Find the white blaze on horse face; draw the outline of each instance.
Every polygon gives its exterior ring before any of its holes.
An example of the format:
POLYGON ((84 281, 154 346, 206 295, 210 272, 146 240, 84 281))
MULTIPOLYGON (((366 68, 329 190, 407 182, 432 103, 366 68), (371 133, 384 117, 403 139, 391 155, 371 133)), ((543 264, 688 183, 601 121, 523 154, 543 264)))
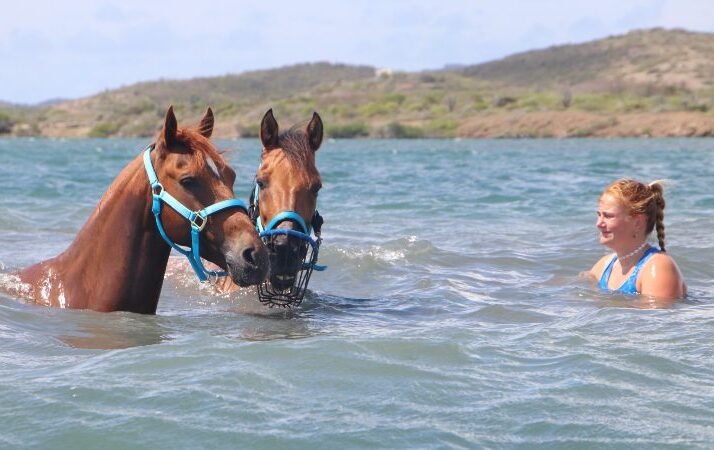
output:
POLYGON ((216 164, 210 157, 206 156, 207 163, 210 168, 217 179, 221 180, 222 179, 216 164))

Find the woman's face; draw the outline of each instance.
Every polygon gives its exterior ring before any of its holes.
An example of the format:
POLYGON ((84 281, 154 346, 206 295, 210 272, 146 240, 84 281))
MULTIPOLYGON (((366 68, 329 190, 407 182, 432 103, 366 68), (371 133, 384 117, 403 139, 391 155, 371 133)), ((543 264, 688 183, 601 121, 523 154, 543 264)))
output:
POLYGON ((619 202, 616 198, 609 194, 605 194, 600 197, 599 206, 597 212, 597 219, 596 226, 599 231, 599 242, 604 245, 613 249, 626 248, 632 245, 632 243, 642 236, 642 232, 639 229, 641 220, 637 220, 637 216, 631 216, 626 207, 619 202))

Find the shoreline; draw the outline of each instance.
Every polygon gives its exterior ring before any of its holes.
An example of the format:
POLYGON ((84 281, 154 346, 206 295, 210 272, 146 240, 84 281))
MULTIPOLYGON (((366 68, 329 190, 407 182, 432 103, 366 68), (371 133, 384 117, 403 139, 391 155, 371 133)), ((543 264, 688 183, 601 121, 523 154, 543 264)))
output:
MULTIPOLYGON (((437 133, 428 130, 425 120, 413 120, 396 116, 393 121, 383 118, 367 123, 368 133, 356 136, 330 135, 330 127, 328 122, 326 137, 340 139, 410 138, 481 139, 540 138, 551 139, 574 138, 649 138, 714 137, 714 114, 688 111, 656 112, 639 112, 611 114, 569 110, 571 111, 519 111, 501 112, 463 117, 448 131, 437 133)), ((90 135, 97 123, 53 122, 45 121, 35 125, 25 122, 16 124, 10 133, 0 134, 0 137, 77 138, 140 138, 153 137, 154 134, 129 134, 119 133, 102 136, 90 135)), ((235 124, 240 120, 234 116, 225 118, 217 124, 213 137, 219 139, 256 138, 254 134, 240 135, 235 124)), ((338 122, 334 126, 339 127, 345 125, 338 122)))

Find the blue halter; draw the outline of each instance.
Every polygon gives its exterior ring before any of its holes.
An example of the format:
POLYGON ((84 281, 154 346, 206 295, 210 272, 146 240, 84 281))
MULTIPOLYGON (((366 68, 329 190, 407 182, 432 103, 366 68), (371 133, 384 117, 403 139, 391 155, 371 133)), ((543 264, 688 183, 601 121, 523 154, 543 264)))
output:
POLYGON ((200 234, 207 222, 208 216, 230 208, 241 208, 248 214, 248 208, 242 200, 236 199, 229 199, 218 202, 199 211, 195 212, 186 207, 166 191, 159 181, 151 161, 150 154, 154 147, 152 143, 144 152, 143 159, 145 168, 151 187, 153 200, 152 205, 152 212, 155 217, 157 227, 162 237, 173 249, 186 256, 200 281, 205 283, 211 276, 216 277, 229 275, 225 271, 217 272, 208 270, 203 266, 200 255, 200 234), (161 217, 162 201, 191 223, 191 249, 185 249, 175 243, 168 237, 162 224, 161 217))
MULTIPOLYGON (((263 226, 259 211, 259 198, 260 188, 257 183, 253 192, 251 205, 257 230, 261 239, 268 239, 273 236, 278 235, 287 235, 296 237, 305 241, 311 245, 314 256, 313 260, 309 262, 303 262, 303 268, 310 268, 317 271, 324 271, 328 266, 315 264, 317 260, 320 245, 322 241, 319 230, 315 230, 315 239, 311 238, 312 227, 307 225, 300 215, 293 211, 284 211, 274 216, 265 228, 263 226), (302 231, 287 229, 279 229, 275 228, 280 223, 287 220, 296 222, 302 231)), ((322 219, 316 210, 313 220, 314 222, 319 216, 321 224, 322 219)))

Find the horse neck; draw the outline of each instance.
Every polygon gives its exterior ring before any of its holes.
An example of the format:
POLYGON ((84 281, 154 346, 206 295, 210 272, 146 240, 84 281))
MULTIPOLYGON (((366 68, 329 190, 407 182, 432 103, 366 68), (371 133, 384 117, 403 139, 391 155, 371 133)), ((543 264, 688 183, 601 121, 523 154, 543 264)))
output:
POLYGON ((71 282, 77 283, 92 292, 82 292, 84 288, 75 286, 79 300, 75 299, 80 304, 72 304, 70 299, 70 306, 103 310, 124 310, 153 313, 156 309, 170 250, 169 246, 163 241, 157 230, 151 210, 151 197, 149 183, 143 167, 141 154, 123 170, 112 183, 69 248, 57 258, 63 265, 65 290, 71 282))

